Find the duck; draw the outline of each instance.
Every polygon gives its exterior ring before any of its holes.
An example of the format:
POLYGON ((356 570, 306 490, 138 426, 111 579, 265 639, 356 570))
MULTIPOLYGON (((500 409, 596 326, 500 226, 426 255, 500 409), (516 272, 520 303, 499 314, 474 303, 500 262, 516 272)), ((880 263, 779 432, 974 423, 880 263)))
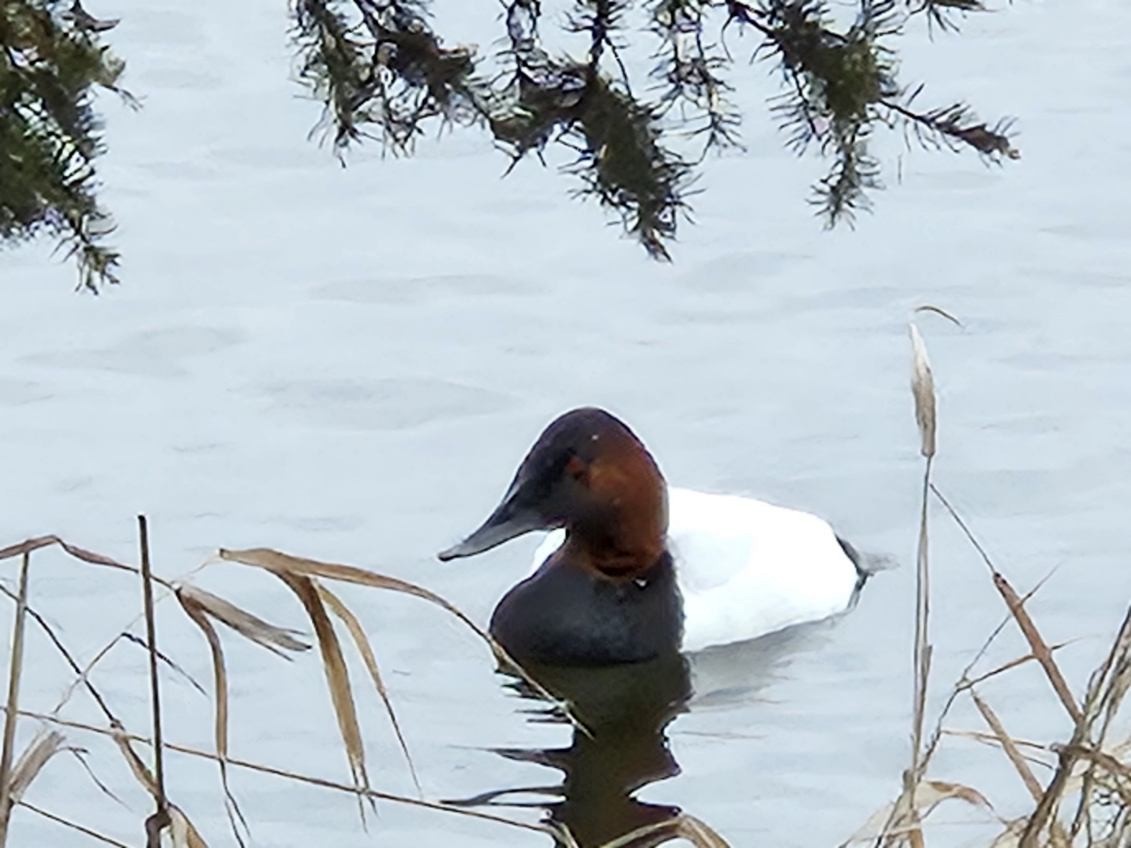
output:
POLYGON ((801 624, 832 618, 852 607, 869 575, 856 548, 837 534, 828 522, 813 514, 749 497, 668 486, 656 460, 628 425, 605 409, 591 406, 568 410, 548 424, 520 463, 498 505, 472 534, 436 555, 443 562, 479 555, 527 533, 546 533, 535 552, 530 573, 502 596, 491 615, 488 631, 515 660, 570 666, 594 666, 641 662, 754 639, 801 624))

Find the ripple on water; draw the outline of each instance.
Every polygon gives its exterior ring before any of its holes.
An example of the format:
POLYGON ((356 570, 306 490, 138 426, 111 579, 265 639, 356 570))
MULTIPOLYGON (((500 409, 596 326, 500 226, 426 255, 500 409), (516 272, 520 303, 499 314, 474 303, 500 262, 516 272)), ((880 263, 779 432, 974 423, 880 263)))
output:
POLYGON ((294 416, 310 424, 348 430, 396 430, 423 425, 438 420, 444 421, 499 412, 512 406, 514 399, 507 395, 482 388, 440 379, 407 377, 401 378, 302 380, 270 383, 250 389, 266 400, 272 413, 294 416))
POLYGON ((0 378, 0 406, 21 406, 49 399, 53 396, 49 390, 39 382, 11 378, 0 378))
POLYGON ((23 357, 21 361, 29 364, 63 369, 100 371, 158 378, 182 376, 188 373, 186 360, 222 351, 243 342, 245 337, 242 332, 232 328, 189 326, 179 326, 129 335, 117 343, 105 347, 83 350, 55 350, 23 357))
POLYGON ((463 299, 476 300, 483 297, 524 297, 534 295, 546 290, 546 283, 537 279, 518 279, 514 277, 488 274, 441 274, 432 276, 379 279, 369 277, 334 281, 320 286, 313 290, 313 295, 320 299, 353 303, 400 305, 415 305, 437 299, 463 299))

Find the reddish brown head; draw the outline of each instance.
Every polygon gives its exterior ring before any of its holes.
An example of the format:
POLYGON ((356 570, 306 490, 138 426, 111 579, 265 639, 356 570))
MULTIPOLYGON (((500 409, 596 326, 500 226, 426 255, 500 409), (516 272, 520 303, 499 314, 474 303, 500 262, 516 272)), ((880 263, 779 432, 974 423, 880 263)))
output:
POLYGON ((666 486, 657 465, 642 443, 623 422, 600 408, 582 408, 565 413, 548 426, 522 462, 500 504, 482 526, 461 543, 439 554, 441 561, 475 555, 529 531, 567 528, 567 539, 562 558, 608 577, 630 577, 653 566, 664 552, 668 520, 666 486))

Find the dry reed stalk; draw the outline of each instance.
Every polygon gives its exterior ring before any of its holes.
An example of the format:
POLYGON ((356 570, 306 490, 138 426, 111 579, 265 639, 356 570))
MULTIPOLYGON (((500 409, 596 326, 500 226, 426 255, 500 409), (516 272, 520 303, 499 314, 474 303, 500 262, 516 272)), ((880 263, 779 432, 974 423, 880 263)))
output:
POLYGON ((993 583, 1005 601, 1019 628, 1026 639, 1034 656, 1041 666, 1058 697, 1074 722, 1082 721, 1083 715, 1052 655, 1052 651, 1034 623, 1020 598, 1008 580, 999 572, 994 572, 993 583))
POLYGON ((928 628, 930 607, 929 529, 928 508, 932 466, 937 450, 937 401, 933 375, 924 341, 913 320, 908 326, 912 350, 911 388, 913 397, 915 418, 920 438, 920 453, 924 458, 923 476, 916 558, 916 601, 914 623, 913 664, 914 672, 912 706, 912 763, 903 775, 903 789, 876 841, 876 846, 889 842, 888 833, 891 828, 902 830, 914 848, 921 844, 922 838, 915 796, 926 767, 923 743, 923 730, 926 708, 926 696, 930 673, 931 653, 928 628))
MULTIPOLYGON (((1103 751, 1112 722, 1131 684, 1131 607, 1129 607, 1110 651, 1102 664, 1093 672, 1085 698, 1085 712, 1089 721, 1093 723, 1101 708, 1104 713, 1104 720, 1094 744, 1097 754, 1107 756, 1103 751)), ((1073 839, 1077 836, 1086 820, 1091 835, 1091 802, 1095 787, 1097 758, 1089 758, 1089 763, 1083 776, 1081 795, 1071 829, 1073 839)), ((1113 768, 1109 766, 1106 771, 1113 772, 1113 768)))
POLYGON ((155 813, 145 821, 148 848, 160 848, 160 832, 170 824, 164 777, 164 755, 159 681, 156 652, 156 630, 152 586, 153 580, 151 568, 147 521, 145 515, 138 515, 138 521, 142 587, 148 650, 150 693, 154 747, 154 799, 156 807, 155 813))
POLYGON ((23 551, 17 594, 17 606, 14 619, 11 648, 9 655, 9 669, 2 751, 0 755, 0 848, 6 845, 12 807, 13 758, 20 688, 23 666, 23 653, 25 626, 27 617, 28 580, 30 565, 30 551, 23 551))

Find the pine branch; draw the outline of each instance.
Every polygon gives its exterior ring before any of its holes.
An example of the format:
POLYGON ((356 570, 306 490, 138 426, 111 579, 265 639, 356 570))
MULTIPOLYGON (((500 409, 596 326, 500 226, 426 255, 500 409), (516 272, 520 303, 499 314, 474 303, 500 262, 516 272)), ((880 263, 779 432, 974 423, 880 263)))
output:
POLYGON ((1003 158, 1018 159, 1021 153, 1013 147, 1009 134, 1013 124, 1007 120, 1000 120, 992 126, 978 120, 972 110, 966 104, 958 103, 921 112, 913 110, 910 105, 922 90, 921 86, 902 104, 896 101, 885 100, 880 103, 908 122, 918 141, 924 146, 945 147, 955 151, 966 145, 992 161, 999 161, 1003 158))
POLYGON ((930 26, 936 26, 942 31, 957 31, 958 27, 954 19, 957 16, 963 16, 968 13, 988 11, 982 0, 904 0, 911 14, 926 14, 930 26))
POLYGON ((713 8, 710 0, 659 0, 652 9, 653 31, 661 40, 661 46, 656 55, 658 61, 652 72, 652 77, 662 81, 666 87, 659 101, 665 114, 678 109, 680 123, 689 127, 689 134, 703 137, 702 156, 712 149, 741 148, 739 129, 742 117, 729 98, 734 88, 721 74, 733 64, 721 45, 709 44, 706 39, 707 19, 713 8))
POLYGON ((100 21, 87 14, 78 2, 66 11, 57 12, 58 4, 20 0, 7 0, 0 15, 0 187, 0 240, 21 241, 46 233, 55 238, 78 265, 80 287, 96 293, 102 285, 117 283, 118 253, 104 244, 114 225, 109 213, 98 203, 95 161, 104 151, 101 120, 93 108, 95 90, 100 87, 118 94, 130 106, 137 102, 117 84, 125 65, 100 44, 99 36, 113 27, 117 21, 100 21))
MULTIPOLYGON (((986 9, 983 0, 857 0, 855 20, 838 25, 826 0, 575 0, 563 28, 587 42, 577 55, 547 53, 540 36, 542 0, 502 0, 502 54, 483 58, 473 46, 447 45, 430 23, 428 0, 289 0, 298 79, 323 109, 312 132, 323 131, 342 162, 350 148, 374 138, 395 155, 411 155, 422 134, 454 125, 484 129, 509 159, 507 173, 532 154, 545 164, 549 148, 571 153, 563 170, 580 181, 573 194, 598 201, 656 258, 667 259, 680 217, 686 215, 697 166, 709 151, 741 147, 741 115, 732 102, 735 63, 726 42, 731 27, 754 32, 758 45, 753 57, 776 64, 782 86, 769 105, 791 149, 816 152, 830 162, 830 171, 814 187, 814 201, 830 226, 869 206, 868 193, 880 187, 880 165, 868 148, 878 129, 897 127, 929 148, 972 149, 991 162, 1017 158, 1008 121, 983 122, 962 102, 926 109, 916 105, 923 86, 911 90, 899 80, 893 44, 909 20, 924 14, 931 25, 953 30, 955 17, 986 9), (645 95, 630 77, 619 53, 635 37, 655 38, 650 79, 660 84, 645 95), (626 31, 634 8, 648 12, 643 34, 626 31), (689 138, 699 155, 684 156, 689 138)), ((62 11, 62 0, 6 0, 0 11, 0 244, 50 232, 76 257, 81 285, 93 290, 114 281, 119 256, 103 243, 114 225, 97 200, 95 161, 103 150, 100 120, 91 107, 97 87, 130 97, 117 86, 123 65, 98 41, 117 22, 96 20, 77 3, 62 11)))

